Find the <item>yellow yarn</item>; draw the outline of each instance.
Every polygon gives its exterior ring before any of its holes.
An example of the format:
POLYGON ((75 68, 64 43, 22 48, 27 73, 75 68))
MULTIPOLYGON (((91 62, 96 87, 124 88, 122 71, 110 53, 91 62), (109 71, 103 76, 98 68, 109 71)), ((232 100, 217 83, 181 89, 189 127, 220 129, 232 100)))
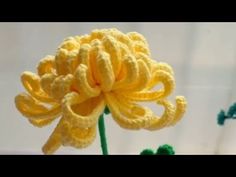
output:
POLYGON ((15 103, 18 110, 35 126, 40 127, 47 125, 60 116, 62 117, 57 126, 42 149, 45 154, 50 154, 56 151, 61 145, 82 148, 89 146, 93 141, 96 135, 96 125, 98 122, 99 116, 103 113, 105 106, 108 106, 113 118, 121 127, 129 129, 140 129, 155 130, 169 126, 174 124, 181 119, 186 109, 186 101, 184 97, 180 96, 176 97, 176 106, 166 99, 173 91, 175 87, 174 74, 172 69, 168 64, 155 61, 151 57, 147 41, 141 34, 134 32, 124 34, 116 29, 102 29, 100 30, 95 30, 89 35, 70 37, 64 40, 58 49, 55 56, 48 55, 40 61, 37 68, 38 74, 27 72, 23 73, 21 79, 24 86, 28 93, 22 93, 16 96, 15 103), (163 106, 165 110, 161 117, 156 116, 149 108, 138 105, 138 102, 148 102, 153 101, 163 106), (159 90, 152 90, 158 84, 162 84, 163 88, 159 90))

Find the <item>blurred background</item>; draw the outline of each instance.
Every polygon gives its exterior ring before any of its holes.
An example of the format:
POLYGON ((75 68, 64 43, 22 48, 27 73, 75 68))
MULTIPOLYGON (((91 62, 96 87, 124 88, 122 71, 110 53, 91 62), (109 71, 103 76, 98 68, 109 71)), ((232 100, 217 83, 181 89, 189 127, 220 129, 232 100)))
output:
MULTIPOLYGON (((153 59, 159 61, 166 62, 172 66, 175 72, 176 86, 176 90, 170 98, 174 101, 174 96, 179 95, 183 95, 187 98, 188 104, 188 108, 184 117, 176 126, 162 129, 158 131, 151 132, 143 130, 139 131, 133 131, 122 129, 114 122, 110 116, 106 116, 106 130, 109 149, 110 154, 139 154, 143 149, 148 148, 156 149, 159 146, 166 143, 173 146, 177 154, 236 154, 236 120, 227 120, 223 127, 218 126, 216 120, 218 112, 222 109, 228 108, 236 99, 236 23, 0 23, 0 119, 0 154, 42 154, 41 148, 55 127, 57 120, 52 125, 41 128, 34 127, 16 110, 14 102, 14 97, 19 93, 25 91, 20 81, 20 76, 23 71, 29 71, 36 72, 36 67, 40 59, 49 54, 54 55, 57 48, 65 37, 90 33, 92 29, 107 28, 116 28, 124 32, 136 31, 144 35, 148 41, 153 59)), ((75 149, 68 147, 61 147, 55 154, 101 154, 99 135, 92 145, 85 149, 75 149)), ((155 113, 159 111, 158 106, 151 106, 155 113)))

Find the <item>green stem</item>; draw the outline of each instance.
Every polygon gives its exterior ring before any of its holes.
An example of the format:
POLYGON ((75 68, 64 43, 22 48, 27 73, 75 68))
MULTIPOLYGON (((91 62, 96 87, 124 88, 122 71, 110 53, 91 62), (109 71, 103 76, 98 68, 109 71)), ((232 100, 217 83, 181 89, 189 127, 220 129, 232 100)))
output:
POLYGON ((108 155, 107 143, 106 141, 105 126, 103 114, 101 114, 99 118, 99 124, 98 122, 99 128, 100 139, 102 151, 103 155, 108 155))

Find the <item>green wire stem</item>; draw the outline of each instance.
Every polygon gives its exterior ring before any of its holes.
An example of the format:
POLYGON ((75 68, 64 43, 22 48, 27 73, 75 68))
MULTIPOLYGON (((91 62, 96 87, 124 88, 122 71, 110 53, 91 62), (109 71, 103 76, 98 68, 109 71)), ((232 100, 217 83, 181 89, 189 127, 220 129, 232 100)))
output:
POLYGON ((98 123, 99 129, 100 141, 103 155, 108 155, 108 151, 106 138, 105 127, 104 117, 102 113, 99 118, 99 122, 98 123))

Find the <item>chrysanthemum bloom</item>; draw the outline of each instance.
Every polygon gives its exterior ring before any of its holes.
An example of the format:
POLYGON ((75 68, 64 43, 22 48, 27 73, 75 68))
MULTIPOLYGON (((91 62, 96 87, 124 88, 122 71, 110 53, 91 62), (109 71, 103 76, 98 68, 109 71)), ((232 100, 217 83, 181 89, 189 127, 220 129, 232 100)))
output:
POLYGON ((64 40, 57 50, 56 56, 47 56, 40 61, 37 68, 37 74, 30 72, 24 72, 21 77, 22 83, 29 94, 23 93, 16 96, 15 103, 17 108, 34 126, 41 127, 49 124, 57 118, 61 117, 59 122, 43 148, 43 153, 50 154, 57 150, 61 145, 82 148, 86 147, 94 141, 96 134, 96 128, 99 117, 103 112, 106 105, 108 107, 114 120, 123 128, 135 130, 142 129, 153 130, 157 130, 174 124, 182 118, 186 108, 186 102, 183 96, 176 96, 176 106, 167 100, 167 96, 171 94, 175 87, 174 74, 172 69, 168 64, 155 61, 151 57, 147 41, 141 34, 134 32, 125 34, 115 29, 103 29, 101 30, 95 30, 89 35, 70 37, 64 40), (164 106, 164 112, 162 116, 155 116, 153 112, 148 108, 137 104, 141 102, 154 102, 160 105, 164 106), (157 90, 153 89, 158 84, 162 84, 164 88, 157 90))

